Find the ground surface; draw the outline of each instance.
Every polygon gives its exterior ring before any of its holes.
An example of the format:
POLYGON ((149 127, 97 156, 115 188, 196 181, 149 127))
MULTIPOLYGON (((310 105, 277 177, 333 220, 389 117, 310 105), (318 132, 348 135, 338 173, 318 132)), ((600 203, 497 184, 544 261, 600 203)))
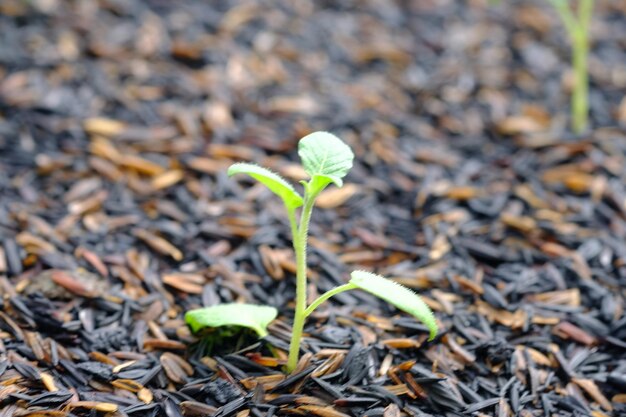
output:
POLYGON ((624 415, 626 411, 626 317, 624 313, 626 278, 626 136, 619 123, 626 123, 626 10, 623 2, 598 2, 590 67, 593 132, 577 138, 567 134, 568 47, 557 19, 540 1, 488 6, 486 1, 247 2, 6 0, 0 3, 0 289, 0 416, 62 416, 299 415, 337 416, 460 415, 535 416, 624 415), (318 129, 333 131, 352 146, 358 158, 344 188, 326 193, 313 217, 311 245, 311 297, 346 279, 350 270, 363 267, 391 277, 419 291, 436 312, 442 330, 437 340, 427 343, 424 326, 359 292, 343 294, 309 321, 300 370, 286 379, 270 349, 283 359, 289 332, 294 270, 285 215, 274 197, 248 181, 227 179, 224 169, 234 160, 256 161, 298 180, 295 146, 300 136, 318 129), (282 311, 263 343, 240 334, 209 343, 193 337, 181 319, 185 310, 222 301, 245 301, 275 305, 282 311))

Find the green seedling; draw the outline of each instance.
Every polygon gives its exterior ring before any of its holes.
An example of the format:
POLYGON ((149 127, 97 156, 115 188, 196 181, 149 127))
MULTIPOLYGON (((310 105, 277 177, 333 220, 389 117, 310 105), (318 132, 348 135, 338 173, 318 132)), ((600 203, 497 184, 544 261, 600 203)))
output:
MULTIPOLYGON (((280 197, 284 204, 291 229, 296 260, 296 293, 294 323, 286 371, 292 372, 297 365, 305 319, 326 300, 339 293, 354 289, 360 289, 370 293, 390 303, 400 310, 412 315, 425 324, 429 330, 429 341, 435 337, 438 330, 433 313, 417 294, 395 282, 369 272, 361 271, 353 271, 349 282, 328 291, 307 306, 307 245, 309 225, 316 198, 330 183, 340 188, 343 184, 343 179, 352 167, 354 156, 350 148, 336 136, 326 132, 315 132, 300 140, 298 150, 305 171, 311 178, 307 181, 301 181, 304 191, 302 196, 285 179, 263 167, 246 163, 236 163, 229 168, 228 175, 246 174, 265 185, 268 189, 280 197)), ((254 329, 261 337, 267 334, 266 326, 276 317, 277 311, 272 307, 243 304, 228 304, 215 306, 188 312, 185 317, 194 332, 204 327, 233 325, 244 326, 254 329)))
MULTIPOLYGON (((589 35, 590 24, 593 12, 593 6, 594 0, 577 0, 577 6, 575 12, 570 5, 572 2, 568 0, 546 0, 553 6, 557 12, 566 29, 572 45, 572 66, 574 73, 574 83, 571 98, 571 114, 572 130, 578 134, 583 133, 587 129, 588 123, 589 104, 588 103, 589 86, 588 67, 589 35)), ((490 4, 499 4, 501 0, 490 0, 490 4)))
POLYGON ((593 0, 578 0, 576 10, 573 11, 568 0, 549 0, 558 13, 569 35, 572 46, 572 65, 575 77, 571 100, 571 106, 572 128, 574 132, 579 134, 583 132, 587 129, 588 121, 588 100, 589 88, 588 65, 589 39, 589 31, 591 19, 593 11, 593 0))

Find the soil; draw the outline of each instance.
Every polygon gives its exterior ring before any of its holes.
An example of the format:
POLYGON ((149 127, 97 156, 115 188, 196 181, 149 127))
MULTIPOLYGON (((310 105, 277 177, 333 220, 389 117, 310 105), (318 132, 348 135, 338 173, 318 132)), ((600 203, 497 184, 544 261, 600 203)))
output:
POLYGON ((341 1, 117 1, 3 0, 0 9, 0 416, 234 416, 313 415, 323 417, 360 416, 618 416, 626 414, 626 62, 626 4, 618 1, 596 1, 589 68, 591 129, 581 136, 569 133, 570 52, 567 37, 554 11, 543 1, 341 1), (252 161, 271 168, 296 183, 303 178, 296 151, 298 139, 315 130, 331 131, 352 146, 357 158, 343 188, 331 188, 320 197, 310 229, 310 298, 346 281, 354 268, 374 271, 415 289, 435 312, 441 334, 429 343, 424 325, 362 292, 342 293, 308 319, 299 368, 291 376, 283 373, 293 312, 294 262, 286 216, 275 196, 244 178, 229 179, 224 171, 234 161, 252 161), (265 339, 234 329, 194 336, 183 321, 184 311, 223 302, 245 302, 274 305, 281 311, 265 339))

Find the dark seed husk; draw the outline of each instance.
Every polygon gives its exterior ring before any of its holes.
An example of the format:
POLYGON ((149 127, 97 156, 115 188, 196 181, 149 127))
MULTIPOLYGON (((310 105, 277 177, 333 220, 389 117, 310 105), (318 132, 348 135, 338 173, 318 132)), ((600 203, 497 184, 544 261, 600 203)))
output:
POLYGON ((0 2, 0 387, 0 416, 131 416, 172 417, 195 415, 254 417, 278 415, 355 416, 512 416, 625 415, 626 333, 626 185, 625 16, 623 2, 595 2, 589 53, 590 127, 583 135, 568 134, 571 85, 570 40, 548 2, 418 1, 267 2, 123 1, 82 2, 5 0, 0 2), (425 325, 364 292, 339 293, 307 318, 298 370, 289 376, 283 370, 292 331, 296 273, 289 227, 281 201, 248 178, 229 178, 225 172, 231 163, 244 160, 266 166, 295 184, 306 177, 298 165, 297 139, 317 129, 332 131, 348 143, 357 157, 343 187, 329 186, 320 197, 310 226, 308 299, 346 282, 352 269, 372 270, 416 290, 434 311, 441 331, 435 340, 427 342, 425 325), (263 339, 228 327, 194 335, 184 322, 184 311, 226 302, 274 305, 281 312, 263 339))

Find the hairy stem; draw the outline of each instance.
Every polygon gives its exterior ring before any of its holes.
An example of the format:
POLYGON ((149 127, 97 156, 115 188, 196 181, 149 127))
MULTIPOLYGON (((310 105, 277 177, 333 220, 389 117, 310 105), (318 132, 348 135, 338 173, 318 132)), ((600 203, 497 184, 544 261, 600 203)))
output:
POLYGON ((295 209, 291 208, 288 208, 288 217, 290 225, 292 236, 293 244, 295 250, 295 244, 298 234, 298 227, 296 219, 295 209))
POLYGON ((305 313, 305 317, 307 317, 320 305, 327 300, 333 296, 338 294, 358 287, 351 283, 348 283, 343 285, 336 287, 326 292, 320 296, 310 305, 306 308, 305 313))
POLYGON ((310 220, 315 200, 317 194, 310 195, 307 191, 304 198, 304 204, 302 209, 299 228, 292 226, 292 230, 297 229, 293 237, 293 245, 296 257, 296 301, 294 321, 287 365, 287 371, 292 372, 296 367, 298 361, 300 345, 303 331, 305 318, 305 313, 307 306, 307 268, 306 255, 308 232, 310 220))

